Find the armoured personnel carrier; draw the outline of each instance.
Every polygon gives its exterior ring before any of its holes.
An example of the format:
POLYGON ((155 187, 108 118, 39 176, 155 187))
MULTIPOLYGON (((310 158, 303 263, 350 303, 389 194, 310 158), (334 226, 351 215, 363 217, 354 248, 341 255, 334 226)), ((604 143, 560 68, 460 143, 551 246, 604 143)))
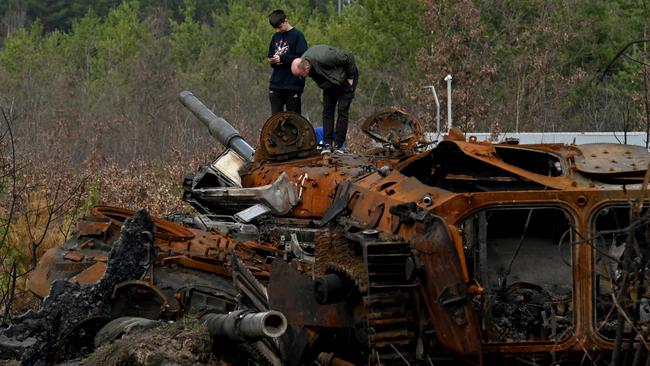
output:
MULTIPOLYGON (((274 114, 264 125, 256 150, 227 122, 213 114, 189 92, 181 92, 180 99, 227 149, 216 159, 185 180, 183 198, 199 212, 197 216, 179 215, 154 220, 154 257, 144 276, 114 285, 110 315, 79 329, 98 329, 111 319, 126 315, 148 318, 174 318, 185 312, 223 314, 242 308, 255 312, 275 311, 265 334, 278 336, 286 318, 288 332, 273 341, 251 341, 268 364, 382 365, 393 364, 534 364, 562 363, 644 364, 648 358, 647 336, 650 317, 650 295, 647 290, 648 240, 647 190, 650 156, 645 148, 611 144, 572 145, 550 144, 528 145, 484 143, 455 130, 432 148, 420 144, 421 126, 397 108, 376 113, 362 127, 378 144, 365 154, 320 154, 312 126, 300 115, 289 113, 274 114)), ((64 278, 87 284, 96 283, 107 269, 106 255, 131 211, 100 206, 79 224, 77 236, 60 248, 47 252, 30 278, 30 289, 45 298, 54 279, 64 278)), ((228 321, 231 327, 219 335, 238 333, 234 318, 223 315, 213 328, 221 330, 228 321)))

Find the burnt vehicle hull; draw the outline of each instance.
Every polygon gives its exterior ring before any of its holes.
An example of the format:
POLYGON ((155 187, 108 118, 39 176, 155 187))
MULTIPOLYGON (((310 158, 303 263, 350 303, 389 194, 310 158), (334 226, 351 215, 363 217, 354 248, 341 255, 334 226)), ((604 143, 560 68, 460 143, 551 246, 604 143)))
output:
MULTIPOLYGON (((648 357, 647 345, 637 339, 647 335, 644 323, 648 313, 645 269, 648 264, 648 218, 644 209, 648 199, 646 170, 649 153, 644 149, 618 145, 596 144, 583 147, 556 145, 500 146, 449 139, 430 152, 423 153, 397 166, 390 174, 369 176, 352 183, 339 198, 348 202, 349 217, 357 222, 368 223, 364 227, 411 241, 421 235, 413 218, 423 211, 442 216, 452 232, 469 292, 467 301, 473 301, 481 325, 479 333, 486 362, 566 362, 609 363, 616 354, 626 354, 627 364, 643 364, 648 357), (633 252, 634 259, 625 261, 625 252, 633 252), (615 327, 621 322, 628 323, 616 332, 615 327)), ((419 274, 424 277, 447 269, 445 261, 438 261, 419 274)), ((622 357, 612 361, 624 363, 622 357)))
MULTIPOLYGON (((199 212, 197 216, 173 215, 168 220, 154 219, 155 261, 145 276, 115 285, 111 315, 174 319, 183 314, 207 310, 223 315, 242 306, 260 315, 277 310, 288 322, 287 334, 273 341, 251 341, 268 364, 377 365, 404 364, 509 364, 562 363, 643 364, 648 357, 645 340, 650 313, 650 296, 646 289, 648 256, 647 171, 650 155, 646 150, 622 145, 519 145, 482 143, 455 130, 430 150, 420 143, 421 129, 405 112, 395 109, 378 112, 364 123, 364 130, 379 143, 366 154, 319 154, 311 124, 298 114, 278 113, 265 123, 256 150, 246 143, 234 128, 207 110, 191 93, 183 92, 180 99, 227 149, 215 160, 185 180, 183 198, 199 212)), ((105 255, 131 211, 101 206, 79 224, 77 238, 45 254, 29 280, 32 291, 45 298, 53 280, 63 278, 86 284, 98 281, 106 270, 105 255)), ((234 317, 212 316, 222 322, 234 317)))
MULTIPOLYGON (((234 309, 236 292, 230 280, 232 272, 229 254, 234 252, 250 272, 262 280, 268 280, 271 267, 263 261, 268 257, 277 257, 279 252, 275 244, 233 239, 238 236, 232 233, 242 227, 229 222, 220 229, 226 231, 229 226, 232 232, 227 236, 216 230, 208 231, 195 229, 160 218, 153 218, 154 228, 153 237, 156 250, 151 262, 156 263, 142 276, 116 285, 112 292, 113 306, 113 317, 126 316, 138 316, 154 319, 162 318, 173 319, 187 312, 196 313, 210 307, 225 312, 234 309)), ((94 284, 102 278, 107 268, 107 255, 114 241, 120 237, 124 222, 135 214, 129 209, 106 206, 97 206, 91 210, 91 214, 77 223, 77 235, 62 246, 51 249, 44 254, 29 279, 29 289, 43 299, 49 294, 51 284, 57 279, 65 278, 80 284, 94 284)), ((241 230, 244 238, 250 238, 251 230, 241 230)))

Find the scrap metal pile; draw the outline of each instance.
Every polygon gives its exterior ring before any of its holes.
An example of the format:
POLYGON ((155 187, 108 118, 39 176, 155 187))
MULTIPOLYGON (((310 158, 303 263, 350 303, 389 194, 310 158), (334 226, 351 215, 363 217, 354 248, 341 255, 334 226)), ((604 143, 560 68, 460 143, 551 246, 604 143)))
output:
POLYGON ((212 337, 262 364, 291 365, 493 364, 599 363, 641 365, 649 358, 647 346, 650 294, 647 290, 648 236, 646 176, 650 155, 645 149, 625 145, 597 144, 579 146, 555 144, 524 145, 483 143, 454 130, 433 148, 421 142, 420 125, 398 108, 379 112, 368 118, 362 127, 378 144, 365 154, 320 154, 311 124, 300 115, 287 112, 275 114, 265 124, 255 150, 227 122, 214 114, 189 92, 181 92, 180 99, 227 149, 216 159, 185 180, 183 198, 196 209, 197 215, 177 214, 151 220, 152 229, 138 229, 144 250, 132 249, 134 262, 115 260, 115 251, 129 238, 134 212, 122 208, 97 207, 79 223, 76 237, 44 254, 30 278, 29 289, 44 300, 44 309, 78 306, 73 317, 23 316, 0 334, 0 357, 22 359, 24 364, 57 362, 76 357, 113 340, 134 326, 149 327, 155 319, 173 320, 189 314, 206 323, 212 337), (64 292, 76 299, 99 295, 101 311, 75 304, 56 305, 64 292), (56 328, 57 340, 36 336, 39 330, 56 328), (129 274, 116 279, 115 271, 129 274))

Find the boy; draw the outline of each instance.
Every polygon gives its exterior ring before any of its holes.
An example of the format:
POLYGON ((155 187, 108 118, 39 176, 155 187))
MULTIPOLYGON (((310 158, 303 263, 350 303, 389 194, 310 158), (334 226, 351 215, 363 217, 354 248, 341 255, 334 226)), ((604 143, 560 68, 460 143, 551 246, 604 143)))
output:
POLYGON ((272 114, 285 110, 301 114, 301 95, 304 89, 304 80, 293 76, 291 72, 291 65, 292 61, 306 51, 308 47, 304 36, 302 32, 289 24, 286 14, 282 10, 278 9, 269 14, 269 22, 276 32, 273 36, 270 43, 268 53, 268 61, 273 70, 270 78, 269 89, 269 98, 271 106, 272 114))

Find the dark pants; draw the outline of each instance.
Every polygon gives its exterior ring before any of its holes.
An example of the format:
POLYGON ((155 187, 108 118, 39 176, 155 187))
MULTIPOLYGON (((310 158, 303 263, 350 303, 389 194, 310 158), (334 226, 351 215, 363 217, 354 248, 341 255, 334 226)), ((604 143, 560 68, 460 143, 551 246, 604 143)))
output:
POLYGON ((294 90, 269 89, 269 98, 272 110, 272 114, 283 111, 286 104, 286 111, 291 111, 296 113, 301 114, 301 92, 294 90))
POLYGON ((355 91, 358 80, 358 74, 355 75, 353 84, 351 87, 346 79, 342 85, 329 88, 323 90, 323 126, 324 140, 326 144, 334 145, 337 149, 344 145, 346 138, 349 116, 349 109, 354 96, 355 91), (336 126, 334 126, 334 116, 338 104, 338 116, 336 122, 336 126))

